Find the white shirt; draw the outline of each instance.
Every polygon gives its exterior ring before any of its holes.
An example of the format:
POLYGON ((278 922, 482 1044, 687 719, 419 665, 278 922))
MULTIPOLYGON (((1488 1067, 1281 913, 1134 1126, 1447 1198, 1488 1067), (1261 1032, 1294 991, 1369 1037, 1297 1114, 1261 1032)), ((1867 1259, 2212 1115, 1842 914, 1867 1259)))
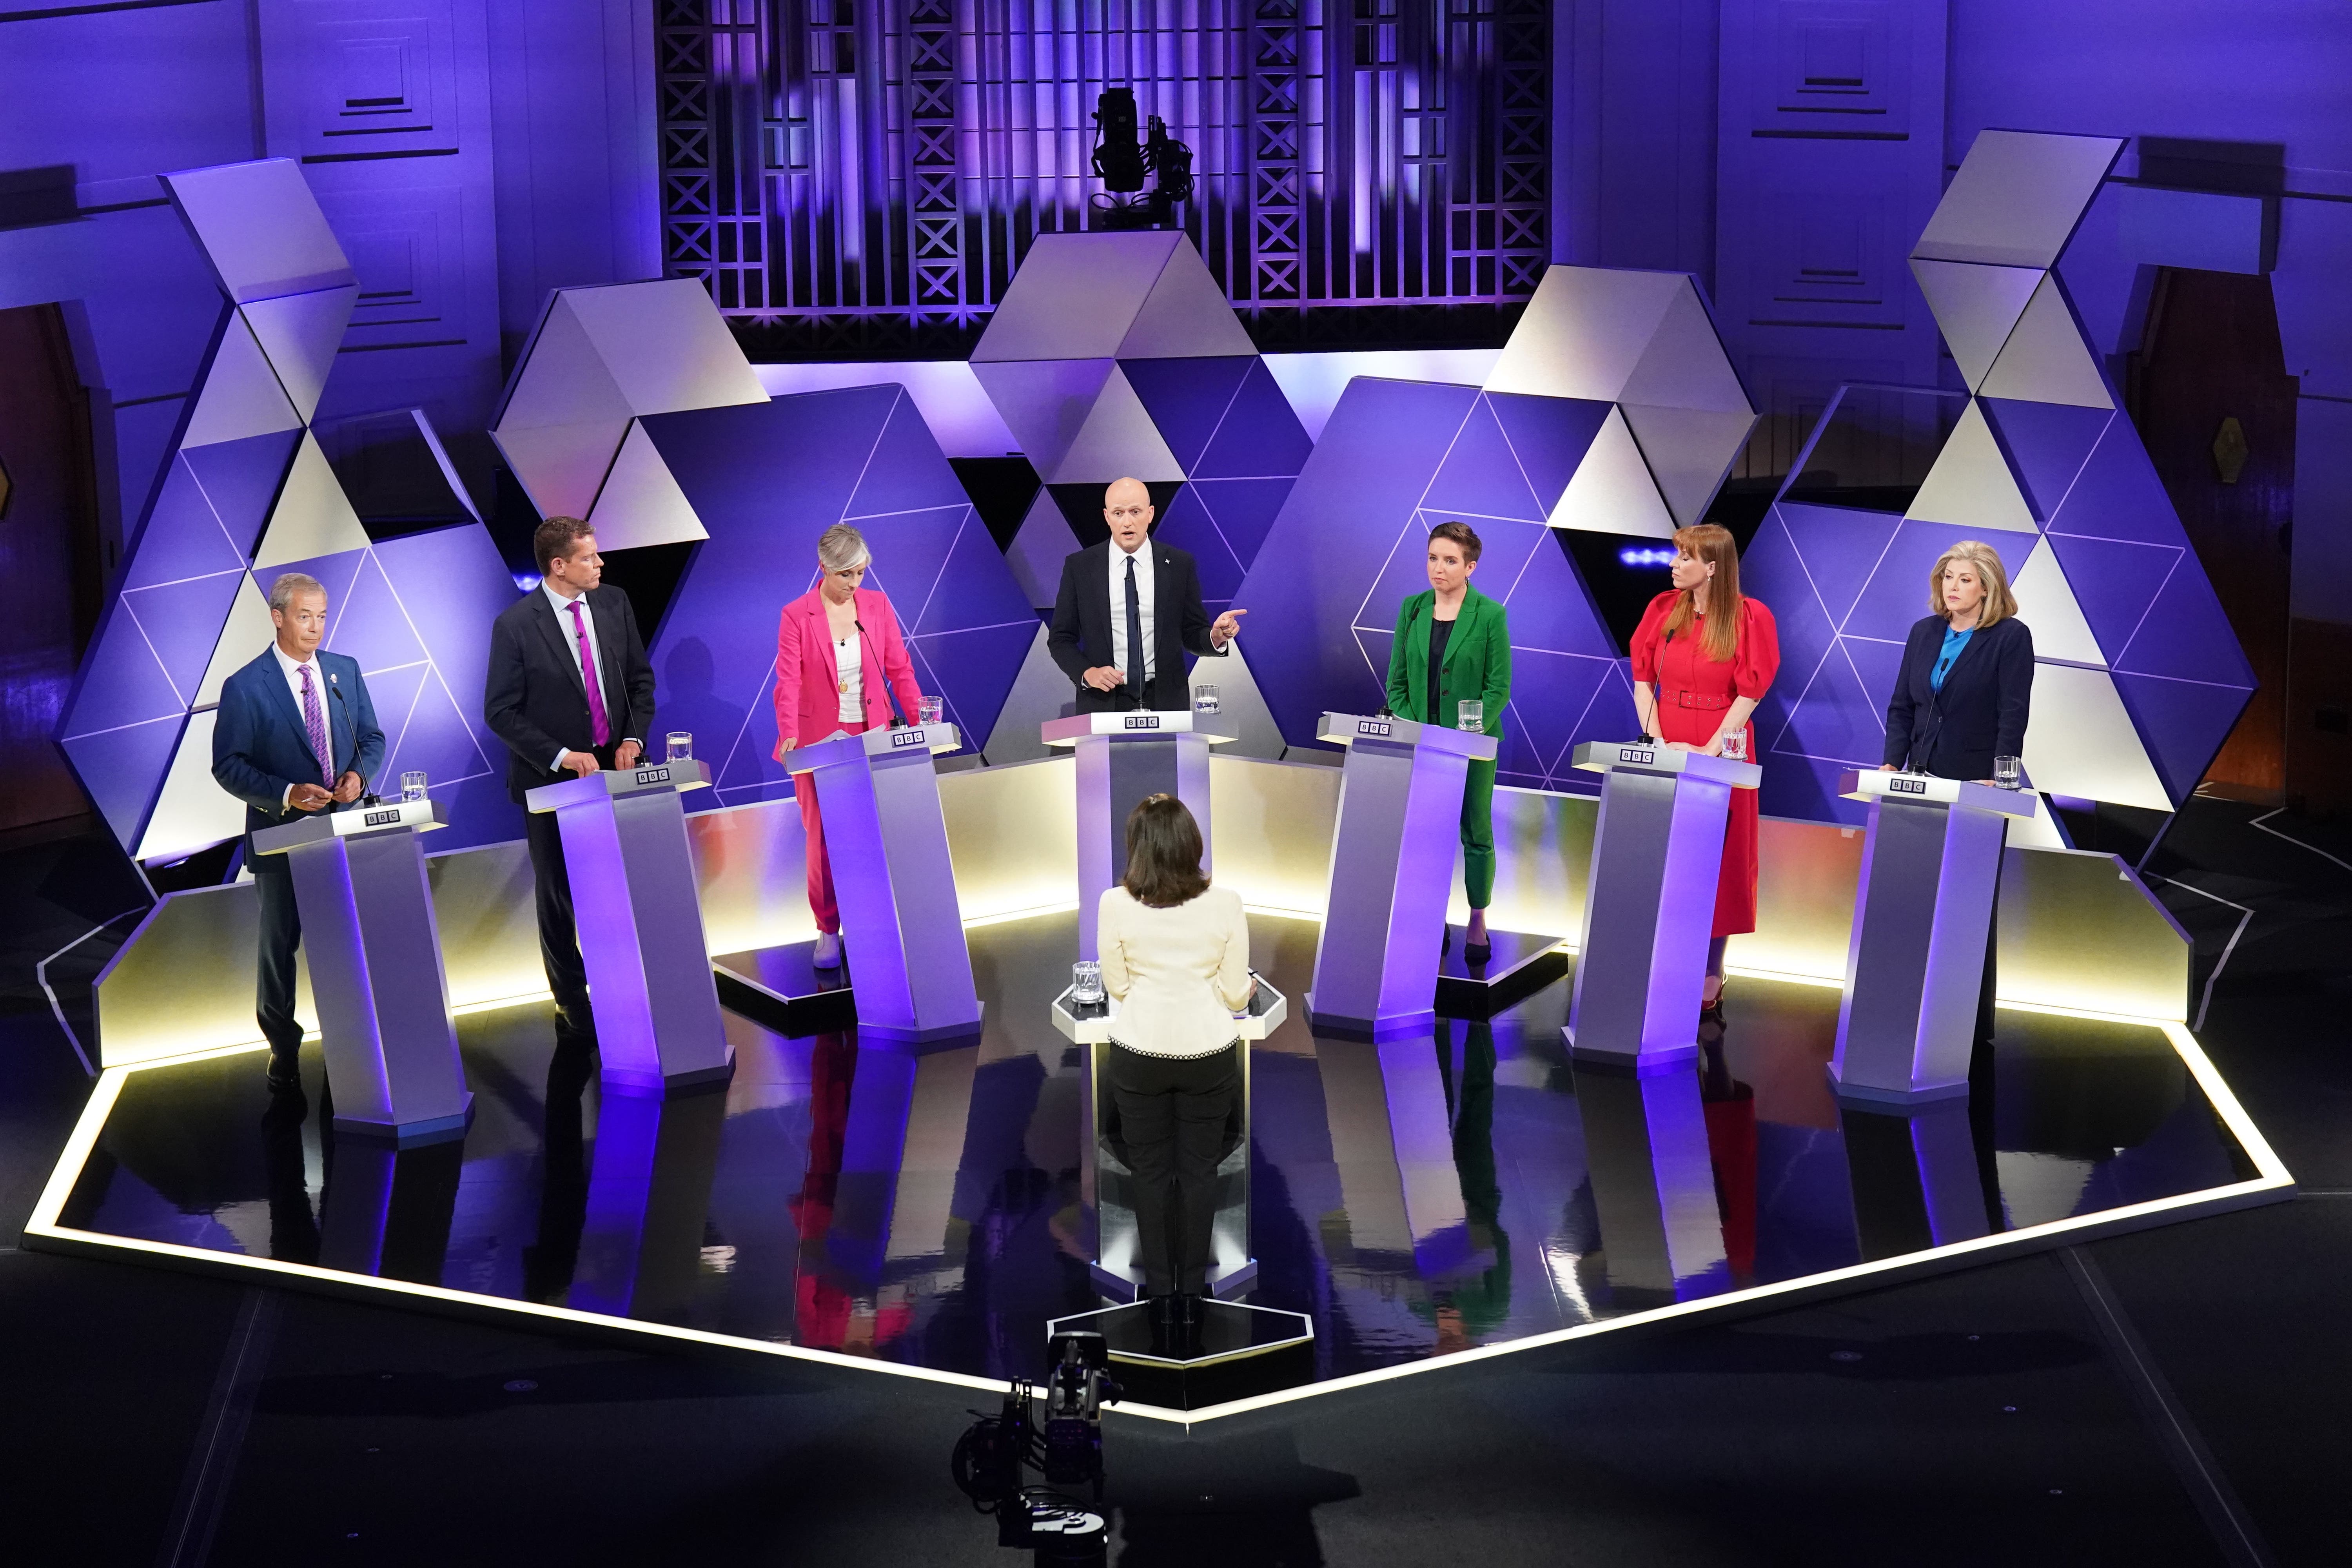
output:
POLYGON ((1115 1042, 1145 1054, 1175 1058, 1201 1057, 1220 1050, 1238 1037, 1233 1014, 1247 1005, 1255 987, 1249 973, 1249 930, 1239 893, 1215 885, 1184 904, 1163 909, 1145 906, 1117 884, 1100 895, 1096 942, 1106 992, 1121 1005, 1110 1026, 1115 1042))
POLYGON ((837 717, 842 725, 862 724, 865 720, 862 660, 862 644, 859 631, 855 623, 846 636, 834 638, 839 696, 837 717))
MULTIPOLYGON (((1147 684, 1156 675, 1155 599, 1154 561, 1150 540, 1147 537, 1130 556, 1113 541, 1109 552, 1109 601, 1111 629, 1111 666, 1124 673, 1128 668, 1128 634, 1126 586, 1129 560, 1134 562, 1141 631, 1144 643, 1142 668, 1147 684)), ((1133 694, 1140 700, 1142 692, 1133 694)))
MULTIPOLYGON (((581 621, 585 629, 592 668, 597 671, 600 680, 602 670, 601 652, 593 611, 585 603, 584 594, 568 599, 544 580, 541 589, 554 608, 566 647, 576 666, 579 645, 569 606, 576 602, 582 605, 581 621)), ((559 749, 550 769, 551 773, 562 771, 564 759, 571 754, 569 749, 559 749)), ((622 737, 616 734, 612 737, 616 742, 624 739, 641 740, 637 737, 622 737)))
MULTIPOLYGON (((295 660, 274 639, 270 647, 286 677, 305 739, 309 738, 308 719, 303 703, 301 670, 308 668, 310 672, 314 697, 319 705, 331 752, 332 747, 332 716, 328 705, 331 700, 324 671, 313 659, 308 662, 295 660)), ((332 788, 317 778, 291 782, 281 797, 281 807, 290 808, 290 798, 295 784, 321 784, 321 787, 332 788)), ((331 766, 331 758, 320 758, 322 768, 331 766)))

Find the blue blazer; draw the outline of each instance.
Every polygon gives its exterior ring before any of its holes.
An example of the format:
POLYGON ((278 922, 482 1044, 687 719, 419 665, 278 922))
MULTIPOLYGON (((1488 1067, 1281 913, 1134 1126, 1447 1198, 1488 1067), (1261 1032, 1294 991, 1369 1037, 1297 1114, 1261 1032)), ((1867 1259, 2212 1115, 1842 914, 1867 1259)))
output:
MULTIPOLYGON (((320 782, 324 772, 311 747, 303 716, 272 648, 265 648, 261 655, 227 678, 223 686, 214 732, 212 773, 220 786, 247 804, 247 853, 252 832, 310 816, 281 805, 292 782, 320 782)), ((370 780, 384 760, 385 742, 356 659, 321 648, 312 657, 326 682, 324 707, 336 779, 349 771, 370 780)))
POLYGON ((2012 616, 1977 631, 1956 659, 1939 692, 1930 683, 1948 626, 1941 615, 1929 615, 1911 627, 1887 714, 1884 762, 1948 778, 1977 780, 1991 778, 1996 755, 2021 755, 2029 716, 2034 668, 2033 643, 2028 626, 2012 616))

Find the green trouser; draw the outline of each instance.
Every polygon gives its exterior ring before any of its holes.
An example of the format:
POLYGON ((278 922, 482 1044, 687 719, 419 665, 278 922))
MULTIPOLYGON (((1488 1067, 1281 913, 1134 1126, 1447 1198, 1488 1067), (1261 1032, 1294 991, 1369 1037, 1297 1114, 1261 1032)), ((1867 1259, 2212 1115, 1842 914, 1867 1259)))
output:
POLYGON ((1463 850, 1465 889, 1469 908, 1482 910, 1490 905, 1495 877, 1496 856, 1492 805, 1497 766, 1494 761, 1472 761, 1468 764, 1461 818, 1460 839, 1463 850))

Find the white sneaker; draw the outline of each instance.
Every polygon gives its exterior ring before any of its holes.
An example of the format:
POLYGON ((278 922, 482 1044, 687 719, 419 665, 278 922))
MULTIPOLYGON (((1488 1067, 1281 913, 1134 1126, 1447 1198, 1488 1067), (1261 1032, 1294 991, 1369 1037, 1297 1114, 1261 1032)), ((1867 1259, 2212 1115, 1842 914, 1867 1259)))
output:
POLYGON ((820 932, 817 938, 813 963, 816 968, 828 969, 838 967, 841 963, 843 950, 842 940, 838 932, 820 932))

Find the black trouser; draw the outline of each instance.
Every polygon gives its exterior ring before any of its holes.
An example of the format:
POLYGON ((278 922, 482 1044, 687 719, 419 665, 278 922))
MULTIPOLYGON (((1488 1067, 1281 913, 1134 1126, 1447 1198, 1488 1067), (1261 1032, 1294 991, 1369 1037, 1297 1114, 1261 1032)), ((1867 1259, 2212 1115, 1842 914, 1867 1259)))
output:
POLYGON ((257 994, 257 1021, 275 1057, 289 1058, 298 1052, 304 1030, 295 1016, 297 954, 300 935, 300 923, 290 867, 284 854, 251 858, 259 900, 259 931, 257 994))
MULTIPOLYGON (((526 812, 527 843, 534 873, 537 918, 544 972, 559 1011, 558 1028, 583 1035, 593 1033, 586 975, 577 940, 572 900, 556 813, 526 812)), ((613 748, 609 746, 593 751, 600 766, 611 767, 613 748)))
POLYGON ((1156 1058, 1117 1047, 1109 1054, 1110 1086, 1119 1120, 1119 1139, 1133 1174, 1139 1247, 1146 1297, 1182 1292, 1205 1295, 1218 1194, 1218 1167, 1225 1152, 1242 1088, 1238 1044, 1202 1058, 1156 1058))

